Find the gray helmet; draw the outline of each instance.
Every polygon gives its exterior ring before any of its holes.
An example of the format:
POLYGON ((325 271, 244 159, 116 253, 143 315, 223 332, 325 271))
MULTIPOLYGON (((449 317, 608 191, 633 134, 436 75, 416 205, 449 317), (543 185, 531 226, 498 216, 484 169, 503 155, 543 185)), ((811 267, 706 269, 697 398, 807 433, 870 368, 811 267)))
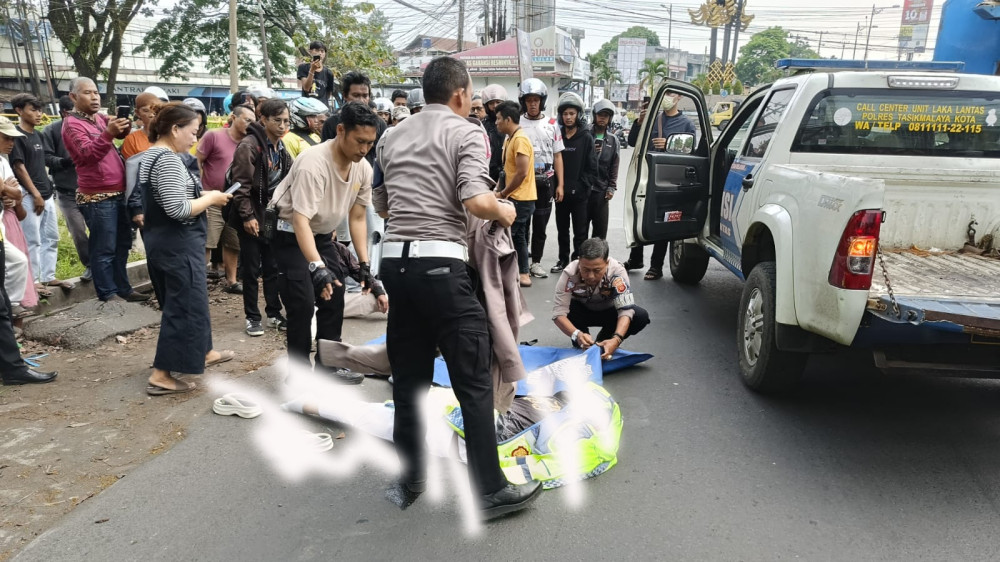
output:
POLYGON ((425 106, 424 94, 422 88, 417 88, 410 91, 407 96, 407 107, 411 110, 415 108, 421 108, 425 106))
POLYGON ((571 92, 565 92, 559 97, 558 111, 561 116, 564 109, 571 107, 576 108, 578 113, 578 117, 583 114, 585 106, 582 99, 578 94, 571 92))
POLYGON ((307 117, 318 115, 328 112, 328 107, 316 98, 304 97, 299 97, 288 104, 289 108, 290 118, 294 129, 308 129, 307 117))
POLYGON ((528 95, 539 95, 541 102, 540 109, 544 111, 545 109, 547 97, 547 88, 543 82, 536 78, 530 78, 521 83, 519 87, 519 91, 518 100, 521 106, 522 111, 526 111, 526 107, 523 99, 528 95))
POLYGON ((203 103, 199 99, 192 97, 183 99, 183 104, 195 111, 201 113, 205 116, 207 116, 207 112, 205 107, 203 103))
POLYGON ((507 93, 504 87, 498 84, 490 84, 481 91, 482 101, 487 104, 493 101, 507 101, 507 93))
POLYGON ((593 108, 593 114, 595 118, 600 113, 605 112, 609 112, 613 118, 617 111, 613 103, 606 99, 603 99, 597 102, 596 102, 593 108))

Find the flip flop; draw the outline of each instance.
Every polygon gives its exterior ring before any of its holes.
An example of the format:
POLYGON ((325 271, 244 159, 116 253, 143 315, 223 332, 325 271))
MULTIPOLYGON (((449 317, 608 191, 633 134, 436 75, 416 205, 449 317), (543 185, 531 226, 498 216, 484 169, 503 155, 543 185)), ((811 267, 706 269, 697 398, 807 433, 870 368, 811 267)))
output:
POLYGON ((263 411, 262 407, 245 396, 235 393, 231 393, 215 400, 213 406, 213 412, 220 415, 236 415, 245 419, 250 419, 259 416, 263 411))
POLYGON ((147 394, 153 396, 159 396, 163 395, 187 393, 197 388, 197 384, 177 380, 176 383, 185 385, 183 387, 179 386, 175 389, 171 389, 152 384, 148 384, 146 390, 147 394))
POLYGON ((302 430, 293 437, 299 445, 314 452, 324 452, 332 449, 334 445, 332 437, 329 433, 313 433, 306 430, 302 430))
POLYGON ((36 293, 41 297, 45 298, 52 297, 54 293, 48 289, 44 285, 36 284, 35 287, 36 293))
POLYGON ((644 280, 657 280, 662 278, 663 274, 662 269, 651 268, 644 274, 644 280))
POLYGON ((75 288, 75 284, 69 281, 65 280, 51 280, 46 285, 50 287, 60 287, 64 289, 69 290, 75 288))
POLYGON ((235 358, 235 352, 228 350, 223 350, 218 352, 220 355, 218 358, 210 361, 206 361, 205 367, 207 367, 230 361, 235 358))

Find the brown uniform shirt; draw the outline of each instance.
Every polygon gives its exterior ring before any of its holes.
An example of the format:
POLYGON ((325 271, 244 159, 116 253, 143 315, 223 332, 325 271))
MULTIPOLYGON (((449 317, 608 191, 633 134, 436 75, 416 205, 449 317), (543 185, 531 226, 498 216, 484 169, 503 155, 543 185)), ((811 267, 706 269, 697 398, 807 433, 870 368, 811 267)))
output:
POLYGON ((376 189, 373 202, 376 212, 389 212, 386 235, 386 241, 434 240, 455 242, 466 246, 467 216, 463 201, 493 190, 494 184, 488 173, 487 140, 481 127, 472 124, 445 105, 429 104, 419 113, 403 121, 382 138, 377 150, 377 158, 384 175, 384 189, 376 189))
POLYGON ((615 308, 619 318, 623 316, 634 317, 634 296, 631 290, 627 271, 616 259, 608 257, 608 269, 596 287, 587 286, 582 280, 578 270, 580 260, 575 260, 565 267, 557 283, 554 300, 553 319, 569 314, 571 301, 577 301, 588 309, 597 311, 615 308))

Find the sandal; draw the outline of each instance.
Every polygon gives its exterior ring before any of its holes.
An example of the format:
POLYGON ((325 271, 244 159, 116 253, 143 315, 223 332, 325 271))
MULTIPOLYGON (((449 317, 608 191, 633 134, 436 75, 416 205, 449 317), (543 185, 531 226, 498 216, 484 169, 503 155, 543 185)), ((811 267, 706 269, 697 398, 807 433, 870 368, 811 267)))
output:
POLYGON ((657 268, 652 267, 644 274, 644 280, 657 280, 663 278, 662 268, 657 268))
POLYGON ((644 268, 644 263, 641 262, 637 263, 632 263, 630 259, 625 261, 620 264, 628 271, 644 268))
POLYGON ((38 296, 45 298, 52 297, 54 293, 41 284, 36 284, 35 289, 38 296))
POLYGON ((240 394, 231 393, 215 400, 213 404, 213 412, 220 415, 236 415, 245 419, 250 419, 259 416, 263 411, 262 407, 245 396, 240 394))
POLYGON ((67 280, 60 280, 56 279, 49 282, 45 284, 50 287, 59 287, 63 289, 70 290, 75 288, 75 284, 67 280))
POLYGON ((182 381, 175 379, 175 383, 179 386, 177 388, 171 389, 157 385, 152 384, 148 384, 146 390, 147 394, 153 396, 159 396, 164 395, 186 393, 192 391, 198 386, 195 383, 182 381))
POLYGON ((215 359, 206 362, 205 366, 207 367, 230 361, 235 358, 235 352, 228 350, 219 351, 219 357, 215 359))

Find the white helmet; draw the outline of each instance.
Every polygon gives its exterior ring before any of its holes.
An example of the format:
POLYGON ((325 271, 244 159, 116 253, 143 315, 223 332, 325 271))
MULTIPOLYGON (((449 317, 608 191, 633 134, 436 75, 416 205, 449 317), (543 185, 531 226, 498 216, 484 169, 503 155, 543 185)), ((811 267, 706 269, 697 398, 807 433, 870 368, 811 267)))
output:
POLYGON ((145 89, 144 92, 153 94, 159 99, 165 102, 170 102, 169 98, 165 91, 161 88, 156 86, 150 86, 145 89))
POLYGON ((506 90, 502 85, 496 84, 490 84, 483 89, 481 93, 482 100, 485 105, 493 101, 505 101, 508 99, 506 90))
POLYGON ((391 114, 393 106, 392 102, 390 99, 383 97, 379 97, 374 99, 375 109, 376 113, 384 113, 391 114))
POLYGON ((326 113, 328 110, 327 106, 317 99, 308 97, 301 97, 292 101, 289 105, 290 118, 294 129, 308 129, 307 117, 326 113))
POLYGON ((545 111, 547 96, 547 88, 543 82, 536 78, 530 78, 520 84, 518 100, 520 102, 522 111, 526 111, 526 107, 523 99, 528 95, 535 95, 539 96, 541 101, 540 110, 545 111))
POLYGON ((420 108, 424 107, 425 103, 424 96, 422 88, 417 88, 410 91, 407 96, 407 106, 411 111, 415 108, 420 108))

